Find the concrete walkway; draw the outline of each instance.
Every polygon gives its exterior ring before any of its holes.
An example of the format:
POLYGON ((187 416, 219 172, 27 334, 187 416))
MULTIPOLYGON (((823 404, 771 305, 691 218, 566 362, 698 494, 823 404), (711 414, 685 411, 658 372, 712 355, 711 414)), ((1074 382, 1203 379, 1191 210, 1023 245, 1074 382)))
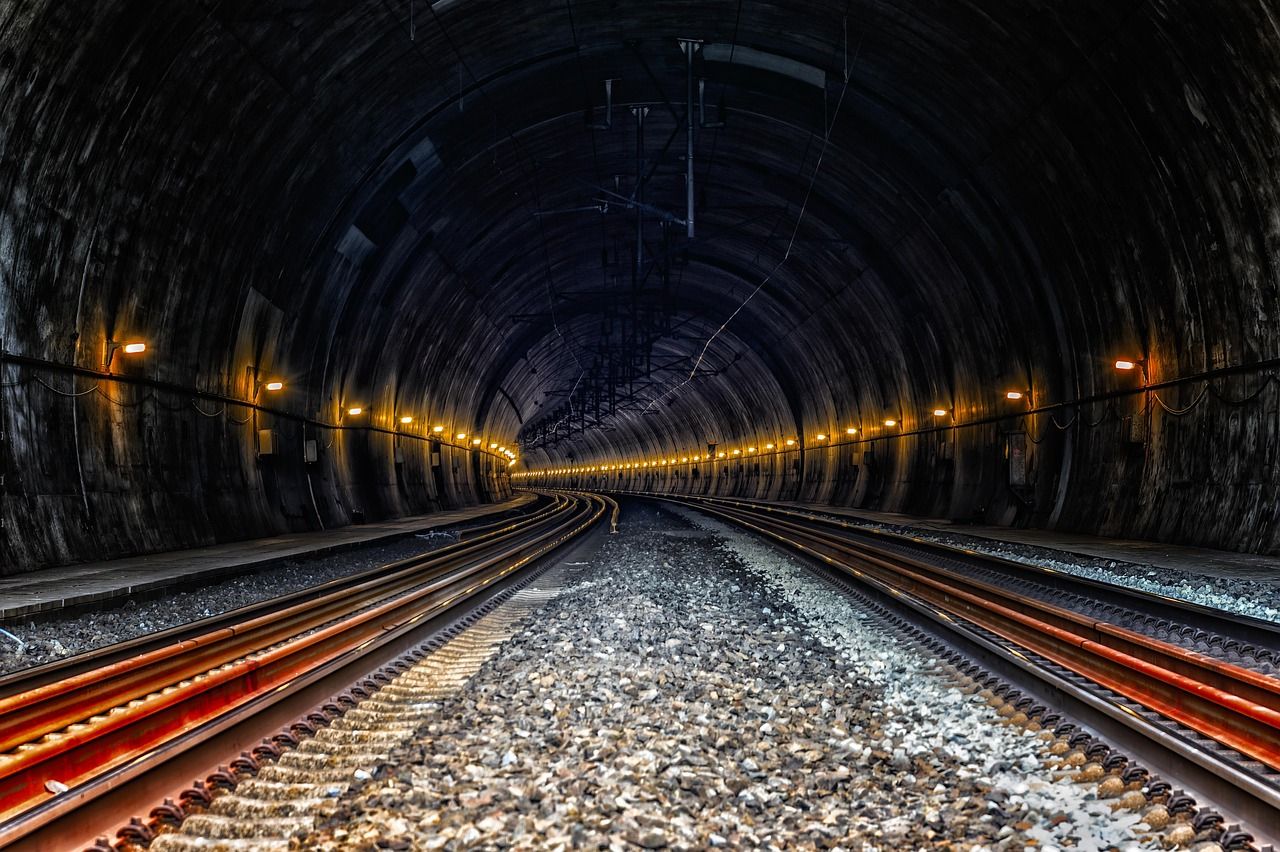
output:
POLYGON ((1120 539, 1042 529, 1015 529, 1007 527, 959 524, 947 520, 810 503, 789 502, 781 504, 816 512, 849 517, 866 521, 1038 547, 1081 555, 1158 567, 1167 567, 1206 577, 1239 578, 1280 583, 1280 558, 1147 541, 1120 539))
POLYGON ((177 585, 197 585, 225 576, 260 570, 287 560, 326 555, 375 543, 382 543, 452 525, 473 521, 522 507, 536 499, 526 492, 504 502, 368 524, 347 526, 323 531, 295 533, 272 537, 53 568, 0 578, 0 621, 70 606, 80 606, 177 585))

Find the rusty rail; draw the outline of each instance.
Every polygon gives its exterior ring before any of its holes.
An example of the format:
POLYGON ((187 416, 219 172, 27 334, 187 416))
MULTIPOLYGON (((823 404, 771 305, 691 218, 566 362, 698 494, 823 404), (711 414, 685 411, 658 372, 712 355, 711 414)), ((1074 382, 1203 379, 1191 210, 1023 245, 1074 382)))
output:
POLYGON ((440 550, 366 574, 354 585, 340 584, 306 600, 291 596, 281 608, 265 612, 258 607, 250 618, 101 665, 60 680, 37 678, 27 690, 11 677, 0 706, 0 848, 64 815, 71 803, 81 803, 124 783, 131 774, 144 773, 172 740, 215 721, 262 710, 276 693, 283 698, 310 673, 345 659, 358 660, 360 655, 428 618, 440 615, 563 545, 601 519, 609 506, 602 497, 579 494, 558 499, 550 509, 440 550))
POLYGON ((995 585, 932 565, 928 561, 849 542, 843 535, 811 521, 777 515, 760 508, 709 500, 690 501, 674 499, 801 551, 844 573, 873 582, 894 594, 909 594, 952 616, 962 618, 1085 677, 1273 769, 1280 770, 1280 680, 1042 601, 1015 594, 995 585))

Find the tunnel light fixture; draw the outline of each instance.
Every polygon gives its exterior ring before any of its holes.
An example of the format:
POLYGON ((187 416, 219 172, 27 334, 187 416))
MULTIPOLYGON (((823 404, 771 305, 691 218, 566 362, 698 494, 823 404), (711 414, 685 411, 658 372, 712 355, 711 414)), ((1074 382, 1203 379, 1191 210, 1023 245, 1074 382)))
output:
POLYGON ((463 432, 458 432, 455 436, 455 440, 465 440, 467 437, 467 433, 463 432))
POLYGON ((1025 399, 1028 405, 1032 404, 1032 391, 1027 389, 1023 390, 1010 390, 1005 392, 1005 398, 1011 402, 1018 402, 1025 399))
POLYGON ((489 449, 492 450, 497 449, 498 447, 497 443, 490 443, 489 445, 489 449))
POLYGON ((898 425, 898 420, 892 418, 888 418, 883 421, 885 426, 890 428, 894 427, 898 425))
POLYGON ((726 458, 726 453, 722 451, 718 452, 717 453, 717 458, 723 459, 726 458))
POLYGON ((1119 359, 1114 362, 1115 369, 1119 371, 1132 371, 1136 370, 1140 371, 1145 382, 1147 377, 1148 365, 1148 361, 1145 359, 1119 359))
POLYGON ((746 451, 750 454, 753 454, 757 452, 757 448, 753 446, 749 446, 746 451))
POLYGON ((135 355, 144 353, 147 349, 147 345, 143 342, 137 341, 122 341, 108 340, 104 360, 104 367, 109 368, 113 361, 115 354, 119 351, 129 355, 135 355))
POLYGON ((413 423, 413 417, 405 415, 399 418, 399 422, 403 425, 408 425, 413 423))
POLYGON ((816 440, 820 442, 827 440, 828 436, 824 433, 820 433, 815 436, 816 440))
POLYGON ((735 456, 740 456, 742 451, 738 449, 734 449, 732 453, 735 456))
POLYGON ((681 463, 687 463, 689 462, 689 458, 687 457, 682 457, 681 459, 681 463))
POLYGON ((278 392, 283 390, 285 386, 282 380, 271 380, 264 384, 263 387, 267 392, 278 392))
POLYGON ((472 440, 472 444, 478 446, 482 444, 482 439, 478 438, 475 438, 472 440))
POLYGON ((443 433, 445 427, 441 425, 435 425, 432 429, 433 432, 437 434, 443 433))
POLYGON ((776 448, 774 443, 766 443, 765 447, 767 451, 768 450, 772 450, 776 448))
POLYGON ((948 415, 948 410, 940 408, 935 408, 932 413, 936 417, 944 417, 948 415))
POLYGON ((849 427, 844 431, 848 435, 856 435, 859 430, 855 427, 849 427))
POLYGON ((350 416, 360 416, 363 412, 363 408, 359 406, 352 406, 347 409, 347 414, 350 416))
POLYGON ((785 442, 787 447, 791 447, 796 445, 796 439, 787 439, 785 442))

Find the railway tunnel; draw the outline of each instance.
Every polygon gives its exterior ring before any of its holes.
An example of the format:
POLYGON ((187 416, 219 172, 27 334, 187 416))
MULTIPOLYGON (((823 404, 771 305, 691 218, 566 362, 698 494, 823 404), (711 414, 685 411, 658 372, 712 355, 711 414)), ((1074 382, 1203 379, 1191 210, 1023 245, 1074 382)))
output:
POLYGON ((228 553, 267 553, 266 572, 311 551, 478 519, 603 492, 642 522, 655 496, 734 511, 811 512, 968 548, 971 532, 1019 559, 1092 559, 1103 572, 1129 558, 1143 584, 1176 564, 1197 606, 1222 606, 1213 593, 1272 603, 1280 543, 1280 345, 1280 5, 1259 2, 824 2, 527 0, 205 0, 158 9, 135 3, 11 0, 0 9, 0 578, 12 584, 0 624, 21 645, 23 620, 74 601, 132 598, 137 565, 237 563, 228 553))
POLYGON ((1269 372, 1276 355, 1276 45, 1270 8, 1260 5, 1109 3, 1089 6, 683 5, 333 4, 205 3, 155 16, 115 3, 85 8, 13 3, 4 19, 4 563, 9 570, 463 506, 505 493, 513 473, 676 460, 675 468, 594 477, 643 487, 846 503, 871 508, 1275 553, 1276 410, 1269 372), (748 463, 716 455, 753 447, 760 457, 748 463), (118 342, 146 344, 139 356, 111 351, 118 342), (679 39, 699 39, 690 64, 679 39))

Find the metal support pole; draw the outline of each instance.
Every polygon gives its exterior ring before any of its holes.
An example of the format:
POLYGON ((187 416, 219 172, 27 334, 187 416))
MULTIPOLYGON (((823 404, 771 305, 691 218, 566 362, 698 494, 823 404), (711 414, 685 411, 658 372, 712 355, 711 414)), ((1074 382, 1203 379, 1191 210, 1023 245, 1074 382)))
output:
POLYGON ((687 78, 686 148, 686 223, 687 237, 692 240, 695 235, 694 181, 694 54, 700 42, 695 40, 682 39, 681 44, 686 56, 687 78))
POLYGON ((636 236, 635 261, 633 288, 638 285, 641 277, 643 264, 643 247, 644 155, 644 122, 648 112, 648 107, 633 107, 632 111, 636 118, 636 180, 634 193, 636 236))

